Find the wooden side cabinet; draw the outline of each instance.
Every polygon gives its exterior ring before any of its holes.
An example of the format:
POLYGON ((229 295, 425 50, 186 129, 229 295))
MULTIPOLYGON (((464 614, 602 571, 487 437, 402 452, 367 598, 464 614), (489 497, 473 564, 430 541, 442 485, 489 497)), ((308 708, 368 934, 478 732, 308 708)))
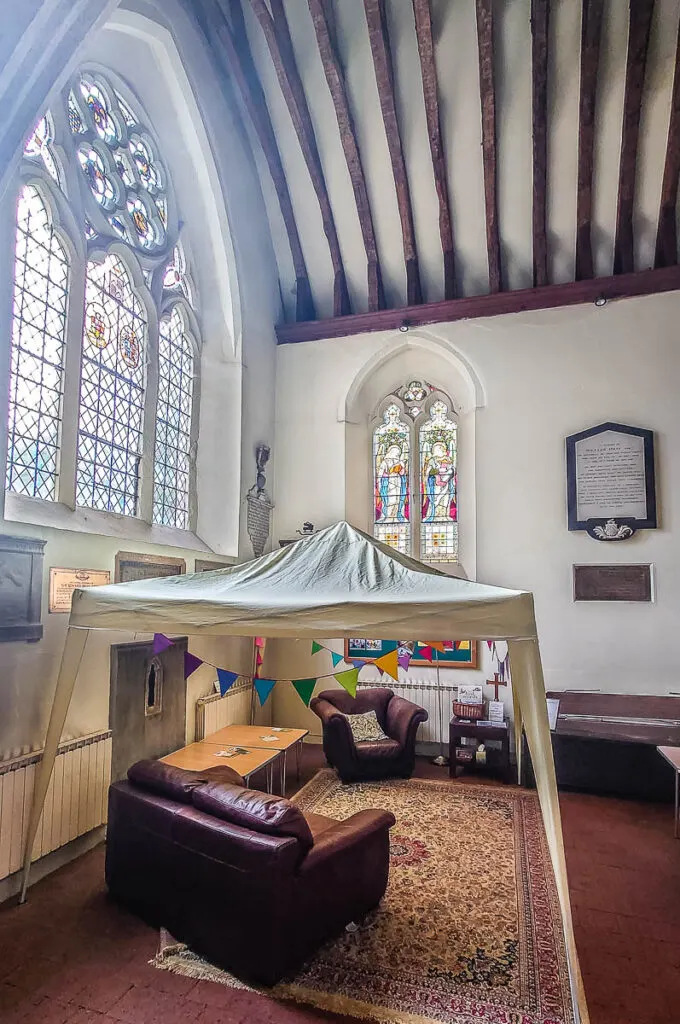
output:
POLYGON ((505 781, 510 781, 510 767, 509 731, 507 724, 482 725, 477 722, 465 722, 455 717, 450 720, 449 735, 449 749, 450 775, 455 778, 458 768, 481 774, 497 775, 505 781), (475 751, 482 742, 486 751, 486 759, 483 764, 476 760, 475 751), (463 738, 474 739, 477 743, 464 746, 461 742, 463 738), (473 757, 468 760, 461 751, 470 751, 473 757))
POLYGON ((33 538, 0 535, 0 642, 24 641, 35 642, 42 638, 43 632, 41 617, 42 583, 43 577, 43 552, 46 541, 33 538))

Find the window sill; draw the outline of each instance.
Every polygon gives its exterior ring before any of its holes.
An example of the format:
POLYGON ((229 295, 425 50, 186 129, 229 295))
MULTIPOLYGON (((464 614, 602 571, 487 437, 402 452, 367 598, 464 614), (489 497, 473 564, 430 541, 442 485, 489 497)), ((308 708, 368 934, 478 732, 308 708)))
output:
POLYGON ((77 532, 82 532, 133 541, 139 541, 165 547, 174 547, 203 552, 213 553, 211 549, 192 532, 164 526, 149 524, 137 518, 80 507, 73 510, 62 504, 5 492, 4 521, 77 532))

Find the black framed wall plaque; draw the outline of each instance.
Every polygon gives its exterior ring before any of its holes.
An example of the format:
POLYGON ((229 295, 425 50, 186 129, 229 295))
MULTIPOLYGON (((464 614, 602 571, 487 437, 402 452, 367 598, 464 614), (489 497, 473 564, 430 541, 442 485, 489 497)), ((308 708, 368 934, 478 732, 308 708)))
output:
POLYGON ((632 602, 649 602, 653 601, 652 572, 651 564, 582 564, 573 566, 573 591, 574 601, 609 601, 632 602))
POLYGON ((115 562, 115 582, 126 582, 184 574, 186 570, 186 564, 184 559, 143 553, 119 551, 116 555, 115 562))
POLYGON ((41 617, 42 584, 43 576, 43 553, 46 541, 38 539, 0 535, 0 642, 24 641, 35 642, 42 638, 43 632, 41 617))
POLYGON ((570 531, 584 530, 599 540, 625 540, 639 529, 656 529, 657 521, 653 431, 610 421, 566 437, 568 527, 570 531))

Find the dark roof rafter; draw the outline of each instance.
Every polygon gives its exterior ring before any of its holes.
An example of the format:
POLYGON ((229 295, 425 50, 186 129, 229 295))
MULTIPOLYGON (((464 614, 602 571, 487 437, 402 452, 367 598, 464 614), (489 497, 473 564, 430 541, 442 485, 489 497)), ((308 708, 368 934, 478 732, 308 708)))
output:
POLYGON ((495 104, 492 0, 476 0, 476 10, 482 126, 482 144, 486 229, 489 281, 489 289, 492 294, 501 290, 501 262, 497 199, 496 113, 495 104))
POLYGON ((575 276, 578 281, 594 276, 591 234, 592 215, 596 93, 600 40, 604 0, 583 0, 582 7, 578 154, 577 191, 577 226, 575 276))
POLYGON ((271 0, 275 18, 270 12, 264 0, 250 0, 250 4, 263 31, 282 92, 292 120, 320 207, 324 231, 328 242, 334 275, 334 315, 342 315, 350 312, 349 297, 337 231, 315 138, 311 117, 297 67, 283 7, 281 0, 271 0))
POLYGON ((633 211, 641 105, 654 0, 630 0, 629 13, 629 33, 626 66, 624 101, 615 240, 614 245, 614 273, 626 273, 634 270, 633 211))
POLYGON ((548 37, 550 0, 532 0, 531 11, 532 58, 532 122, 533 188, 532 226, 533 244, 533 282, 537 287, 548 283, 546 204, 547 200, 547 92, 548 70, 548 37))
POLYGON ((448 189, 446 161, 441 131, 436 70, 430 4, 430 0, 413 0, 413 8, 420 61, 425 109, 435 182, 439 206, 439 226, 444 265, 444 297, 449 300, 455 296, 455 264, 454 239, 448 189))
POLYGON ((655 266, 669 266, 678 262, 676 212, 680 171, 680 24, 679 26, 676 53, 667 144, 663 178, 656 245, 655 266))
POLYGON ((362 236, 367 256, 368 298, 368 310, 384 309, 385 302, 375 234, 367 188, 342 69, 328 20, 328 9, 323 0, 307 0, 315 31, 324 72, 334 106, 342 144, 354 193, 362 236))
POLYGON ((363 0, 380 103, 396 190, 398 207, 402 230, 407 286, 407 301, 408 305, 422 303, 422 293, 415 238, 411 199, 397 115, 391 58, 384 0, 363 0))

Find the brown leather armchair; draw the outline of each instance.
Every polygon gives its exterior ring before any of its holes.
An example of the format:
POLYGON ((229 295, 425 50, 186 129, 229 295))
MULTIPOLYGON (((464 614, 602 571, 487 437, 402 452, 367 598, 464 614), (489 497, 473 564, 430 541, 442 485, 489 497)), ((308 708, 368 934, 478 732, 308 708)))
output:
POLYGON ((111 896, 155 927, 163 927, 202 956, 247 981, 270 986, 301 965, 326 940, 340 933, 349 922, 359 920, 379 903, 387 887, 389 864, 389 830, 396 819, 386 811, 364 810, 341 822, 318 814, 304 815, 292 802, 280 797, 249 790, 228 766, 197 772, 186 771, 157 761, 140 761, 128 771, 128 780, 110 785, 105 879, 111 896))
POLYGON ((323 731, 323 748, 329 765, 337 770, 343 782, 390 777, 409 777, 414 770, 416 736, 419 725, 428 719, 428 713, 423 708, 394 694, 392 690, 384 687, 361 689, 353 699, 344 689, 325 690, 310 702, 310 707, 321 719, 323 731), (379 724, 389 739, 355 743, 348 721, 342 715, 363 713, 375 710, 379 724))

